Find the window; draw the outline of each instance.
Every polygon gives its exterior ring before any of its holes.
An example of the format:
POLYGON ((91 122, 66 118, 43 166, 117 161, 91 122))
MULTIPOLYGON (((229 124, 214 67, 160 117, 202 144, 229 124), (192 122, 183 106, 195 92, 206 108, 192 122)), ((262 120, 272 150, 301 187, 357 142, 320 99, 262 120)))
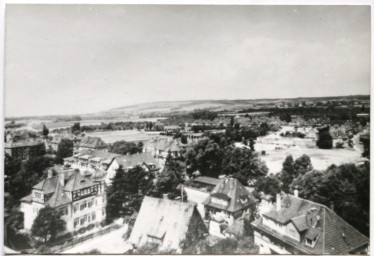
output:
POLYGON ((62 214, 63 215, 67 215, 68 213, 68 208, 66 207, 62 208, 60 210, 62 214))
POLYGON ((88 201, 88 208, 91 208, 93 204, 94 200, 95 199, 92 199, 88 201))
POLYGON ((75 219, 74 220, 74 228, 76 228, 79 224, 79 219, 77 218, 75 219))
POLYGON ((105 208, 103 208, 102 211, 102 216, 106 215, 105 214, 105 208))
POLYGON ((310 246, 313 246, 313 241, 307 238, 306 239, 306 244, 310 246))
POLYGON ((84 216, 80 219, 80 225, 84 225, 84 224, 87 220, 87 216, 86 215, 84 216))
POLYGON ((80 210, 82 211, 83 210, 87 207, 87 203, 85 200, 80 206, 80 210))
POLYGON ((75 204, 74 207, 74 213, 76 213, 78 211, 79 205, 80 204, 75 204))

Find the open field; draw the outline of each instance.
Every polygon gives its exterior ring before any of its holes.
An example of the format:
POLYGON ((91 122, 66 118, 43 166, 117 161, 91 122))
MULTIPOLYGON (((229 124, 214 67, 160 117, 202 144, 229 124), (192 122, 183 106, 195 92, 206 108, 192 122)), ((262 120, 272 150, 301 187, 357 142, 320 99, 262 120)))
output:
MULTIPOLYGON (((289 145, 283 145, 281 146, 273 144, 259 143, 255 143, 255 150, 261 152, 262 150, 266 151, 266 155, 261 155, 262 160, 264 161, 269 169, 269 173, 277 173, 281 171, 283 162, 288 155, 293 155, 294 160, 304 154, 308 155, 311 159, 313 167, 318 170, 324 170, 328 167, 333 164, 338 165, 351 162, 355 163, 365 160, 361 157, 361 153, 359 150, 346 148, 342 149, 328 149, 310 148, 298 145, 297 146, 289 145)), ((293 140, 291 139, 285 138, 284 140, 293 140)))
POLYGON ((107 143, 112 143, 116 141, 124 140, 129 142, 131 141, 135 142, 140 141, 146 141, 156 137, 161 137, 158 132, 142 132, 134 130, 126 130, 122 131, 116 131, 98 132, 88 133, 85 135, 92 137, 99 137, 104 141, 107 143))

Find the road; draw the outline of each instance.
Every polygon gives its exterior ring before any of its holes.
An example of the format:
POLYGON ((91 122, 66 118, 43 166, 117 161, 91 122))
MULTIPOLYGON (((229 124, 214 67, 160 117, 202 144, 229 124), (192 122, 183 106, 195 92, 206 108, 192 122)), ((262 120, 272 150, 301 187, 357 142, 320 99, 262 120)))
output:
POLYGON ((122 237, 127 230, 127 225, 124 226, 107 234, 88 240, 69 249, 60 253, 67 254, 78 254, 87 253, 95 249, 99 251, 103 254, 122 254, 127 251, 129 247, 126 242, 122 237))

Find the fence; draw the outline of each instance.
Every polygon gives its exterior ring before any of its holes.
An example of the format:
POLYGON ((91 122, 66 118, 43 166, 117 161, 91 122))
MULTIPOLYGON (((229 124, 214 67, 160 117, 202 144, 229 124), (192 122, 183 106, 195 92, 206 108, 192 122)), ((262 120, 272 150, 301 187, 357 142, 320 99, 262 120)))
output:
POLYGON ((82 243, 83 242, 94 238, 108 233, 121 227, 122 226, 117 224, 113 224, 109 226, 96 232, 82 237, 76 238, 71 238, 59 243, 59 245, 57 245, 51 246, 51 251, 54 253, 59 253, 66 250, 71 248, 78 244, 82 243))

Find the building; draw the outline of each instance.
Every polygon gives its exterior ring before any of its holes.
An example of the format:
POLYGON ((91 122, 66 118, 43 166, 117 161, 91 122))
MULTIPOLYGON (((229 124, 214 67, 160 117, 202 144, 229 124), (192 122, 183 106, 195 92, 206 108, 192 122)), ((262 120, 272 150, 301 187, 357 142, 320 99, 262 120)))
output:
POLYGON ((106 180, 108 184, 111 183, 111 179, 115 176, 116 170, 121 166, 123 170, 127 171, 126 170, 134 168, 137 166, 141 166, 144 169, 148 171, 155 172, 160 170, 160 167, 157 160, 152 156, 150 152, 142 152, 144 153, 140 153, 129 155, 122 155, 114 157, 113 160, 109 166, 107 170, 107 175, 106 180))
POLYGON ((186 185, 190 187, 197 188, 200 190, 205 190, 203 191, 211 192, 216 186, 220 181, 220 179, 204 176, 199 176, 194 179, 189 180, 186 185))
POLYGON ((205 219, 209 220, 209 231, 211 235, 222 236, 225 229, 234 224, 234 221, 240 218, 249 218, 252 213, 250 209, 256 205, 255 201, 246 188, 236 179, 229 177, 225 177, 219 182, 204 202, 205 210, 205 219))
POLYGON ((101 138, 97 137, 83 137, 79 142, 79 143, 74 144, 74 149, 75 151, 88 150, 94 150, 107 151, 108 149, 108 144, 104 142, 101 138))
POLYGON ((369 239, 358 231, 337 215, 330 209, 323 205, 291 195, 284 195, 282 199, 280 195, 277 195, 276 208, 265 213, 258 219, 251 223, 254 230, 254 241, 260 248, 260 253, 265 254, 342 254, 367 253, 369 239))
POLYGON ((207 231, 202 219, 197 210, 194 204, 164 199, 149 197, 145 196, 131 234, 129 240, 136 248, 138 248, 147 244, 157 244, 159 252, 169 252, 175 250, 176 253, 181 253, 186 241, 190 244, 203 238, 207 231))
POLYGON ((45 153, 45 146, 43 142, 33 141, 20 141, 18 142, 9 142, 4 144, 5 152, 7 154, 13 158, 23 160, 42 155, 46 154, 45 153))
POLYGON ((106 217, 105 206, 106 208, 106 196, 103 184, 99 179, 94 180, 81 174, 79 170, 75 170, 61 166, 56 166, 48 170, 48 177, 44 179, 33 187, 31 194, 21 199, 21 205, 20 209, 24 214, 24 229, 31 230, 32 225, 40 210, 45 207, 49 206, 63 212, 62 218, 66 223, 66 232, 82 231, 82 229, 97 227, 106 217))
POLYGON ((64 158, 64 165, 68 167, 80 169, 84 175, 92 175, 97 169, 102 171, 111 173, 116 170, 109 169, 114 158, 121 156, 121 155, 98 150, 83 150, 71 157, 64 158))
POLYGON ((159 165, 163 168, 165 164, 166 158, 168 156, 169 152, 173 158, 177 158, 181 156, 185 150, 186 145, 183 145, 178 139, 174 139, 171 137, 167 137, 169 138, 157 138, 150 141, 146 142, 143 148, 143 152, 150 152, 152 156, 159 160, 159 165))

